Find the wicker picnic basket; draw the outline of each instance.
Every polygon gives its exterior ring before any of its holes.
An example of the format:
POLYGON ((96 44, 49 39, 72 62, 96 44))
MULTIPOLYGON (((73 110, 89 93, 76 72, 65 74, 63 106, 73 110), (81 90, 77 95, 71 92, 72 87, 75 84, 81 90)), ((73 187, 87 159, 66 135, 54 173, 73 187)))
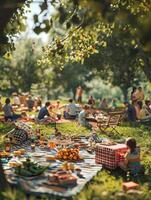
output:
POLYGON ((11 131, 7 133, 7 137, 8 137, 11 139, 11 143, 16 144, 23 144, 26 140, 27 142, 29 134, 31 131, 31 127, 30 127, 27 125, 23 123, 17 123, 19 122, 15 123, 15 128, 11 130, 11 131))
POLYGON ((15 127, 15 128, 11 130, 11 131, 7 133, 7 136, 11 139, 11 143, 16 144, 21 144, 25 142, 26 140, 27 142, 28 136, 28 135, 26 131, 22 129, 15 127))

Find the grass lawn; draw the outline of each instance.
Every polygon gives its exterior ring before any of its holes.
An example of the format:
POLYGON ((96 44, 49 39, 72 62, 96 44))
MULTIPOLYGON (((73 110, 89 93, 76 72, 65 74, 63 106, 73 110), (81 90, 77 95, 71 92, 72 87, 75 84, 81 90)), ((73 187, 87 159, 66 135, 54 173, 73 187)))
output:
MULTIPOLYGON (((151 200, 151 127, 143 126, 135 127, 131 127, 126 124, 124 124, 118 128, 119 134, 114 134, 110 137, 113 139, 118 139, 123 138, 132 137, 136 138, 138 144, 140 145, 141 149, 142 164, 145 166, 145 175, 137 179, 140 184, 140 192, 132 194, 126 194, 122 192, 122 183, 125 177, 121 172, 115 171, 102 170, 97 176, 93 178, 91 182, 87 184, 83 190, 81 191, 79 195, 73 198, 75 200, 108 200, 112 199, 116 200, 129 200, 133 199, 140 200, 151 200)), ((70 123, 62 124, 58 125, 59 130, 65 134, 70 135, 85 135, 89 134, 89 130, 85 128, 79 127, 76 123, 72 122, 74 123, 70 123)), ((7 191, 2 199, 12 200, 16 200, 25 199, 23 193, 14 191, 14 192, 7 191)), ((3 135, 9 131, 13 126, 4 124, 0 124, 0 146, 4 145, 3 144, 3 135)), ((40 128, 43 133, 48 135, 53 133, 53 127, 49 126, 41 125, 40 128)), ((42 197, 43 200, 47 200, 47 197, 42 197)), ((36 200, 33 196, 31 199, 36 200)), ((103 134, 99 133, 101 136, 103 134)), ((53 198, 48 198, 51 199, 53 198)))

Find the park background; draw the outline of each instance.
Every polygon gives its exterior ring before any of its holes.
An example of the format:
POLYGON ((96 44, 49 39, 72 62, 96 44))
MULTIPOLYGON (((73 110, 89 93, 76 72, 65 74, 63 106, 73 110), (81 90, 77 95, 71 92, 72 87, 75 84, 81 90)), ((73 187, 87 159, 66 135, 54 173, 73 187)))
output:
MULTIPOLYGON (((151 98, 151 43, 150 39, 151 31, 151 2, 146 0, 134 1, 136 0, 129 1, 125 0, 121 1, 116 0, 106 1, 102 0, 98 1, 93 1, 85 0, 77 1, 65 0, 63 4, 58 5, 57 1, 52 1, 51 2, 35 0, 32 4, 31 1, 0 1, 0 15, 2 20, 0 20, 0 87, 0 94, 4 97, 9 96, 14 92, 22 93, 28 92, 35 96, 41 96, 44 100, 48 99, 52 100, 62 99, 75 96, 75 88, 80 84, 84 89, 85 101, 90 94, 97 98, 116 98, 122 103, 124 99, 128 99, 132 86, 142 86, 146 98, 151 98), (10 20, 9 15, 5 10, 5 4, 12 3, 17 7, 13 7, 15 13, 10 20), (26 2, 23 9, 16 2, 26 2), (3 26, 3 22, 7 22, 4 31, 3 26)), ((91 182, 76 198, 81 200, 92 199, 102 199, 106 200, 115 199, 139 199, 150 200, 151 192, 151 159, 150 152, 151 150, 150 127, 142 125, 138 127, 132 127, 127 124, 123 124, 118 128, 119 134, 113 134, 111 139, 119 139, 131 136, 136 138, 138 143, 141 147, 142 158, 142 163, 145 167, 145 176, 140 180, 141 192, 130 194, 125 194, 121 193, 121 185, 123 181, 122 176, 115 172, 102 171, 91 182)), ((59 128, 64 134, 80 134, 82 133, 86 135, 90 133, 87 129, 79 128, 73 123, 69 125, 60 125, 59 128)), ((8 200, 16 200, 25 199, 24 192, 16 191, 6 191, 3 197, 8 200)), ((0 123, 0 130, 1 132, 0 141, 1 148, 3 145, 3 136, 14 127, 12 125, 0 123)), ((46 134, 52 133, 53 128, 49 127, 41 126, 42 132, 46 134)))
MULTIPOLYGON (((138 38, 132 32, 134 28, 129 21, 121 22, 123 18, 116 22, 120 24, 119 27, 114 21, 108 22, 104 21, 99 23, 100 17, 94 15, 95 19, 92 24, 88 24, 77 31, 75 36, 73 36, 74 29, 80 24, 81 11, 72 13, 73 9, 70 1, 66 1, 65 6, 58 6, 54 3, 49 2, 44 9, 44 1, 28 1, 24 9, 24 13, 18 13, 17 17, 9 24, 7 28, 12 35, 8 35, 10 43, 8 47, 5 43, 0 47, 4 47, 2 52, 5 53, 0 59, 0 76, 1 80, 0 85, 0 91, 1 95, 7 96, 14 92, 22 93, 23 92, 29 92, 34 96, 40 95, 44 100, 49 99, 55 99, 72 97, 75 98, 75 92, 78 85, 82 86, 84 90, 84 99, 87 100, 88 96, 93 95, 96 99, 103 98, 117 98, 120 102, 130 98, 130 91, 133 86, 142 86, 146 94, 146 99, 151 97, 151 87, 149 75, 150 71, 146 71, 145 61, 149 53, 142 44, 139 44, 138 38), (60 40, 64 46, 63 52, 55 47, 60 40), (56 54, 52 55, 47 48, 52 45, 57 52, 56 54), (75 56, 72 56, 74 45, 75 47, 75 56), (57 9, 62 9, 59 15, 57 9), (146 50, 146 54, 143 58, 142 56, 146 50), (79 44, 74 41, 79 39, 79 44), (11 29, 15 26, 16 31, 11 29), (93 29, 97 31, 95 35, 93 29), (12 47, 14 51, 9 51, 12 47), (66 15, 71 12, 70 16, 66 15), (24 16, 23 20, 20 15, 24 16), (68 43, 69 49, 66 46, 68 43), (80 44, 79 48, 76 47, 80 44)), ((134 12, 137 5, 133 4, 134 12)), ((86 23, 91 17, 87 16, 86 23)), ((149 69, 149 62, 147 65, 149 69)))

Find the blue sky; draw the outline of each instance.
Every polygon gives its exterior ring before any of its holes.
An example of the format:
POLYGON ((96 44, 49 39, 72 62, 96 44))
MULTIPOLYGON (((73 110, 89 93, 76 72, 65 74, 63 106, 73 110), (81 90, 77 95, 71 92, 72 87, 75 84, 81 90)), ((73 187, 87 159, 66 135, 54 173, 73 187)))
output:
MULTIPOLYGON (((32 4, 31 2, 30 8, 30 12, 27 13, 27 19, 26 24, 27 22, 27 28, 25 33, 21 34, 21 36, 22 36, 26 35, 27 37, 34 38, 39 38, 44 42, 48 42, 49 40, 48 35, 45 33, 44 32, 39 34, 40 35, 35 34, 32 29, 34 28, 34 26, 33 15, 37 14, 40 14, 40 10, 38 1, 34 0, 32 4)), ((53 14, 55 10, 54 9, 51 5, 49 5, 48 16, 50 19, 51 15, 52 14, 53 14)), ((39 15, 39 18, 41 19, 43 18, 39 15)), ((44 0, 40 0, 41 3, 44 0)))

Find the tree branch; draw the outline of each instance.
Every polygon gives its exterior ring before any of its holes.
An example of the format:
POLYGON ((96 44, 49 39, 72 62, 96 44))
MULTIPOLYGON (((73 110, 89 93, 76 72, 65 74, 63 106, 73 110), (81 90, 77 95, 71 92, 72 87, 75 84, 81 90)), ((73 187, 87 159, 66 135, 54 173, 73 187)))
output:
POLYGON ((4 1, 0 3, 0 20, 1 18, 0 23, 0 34, 4 35, 3 34, 8 22, 9 22, 11 18, 18 8, 19 8, 24 4, 26 0, 7 0, 9 1, 4 1))

